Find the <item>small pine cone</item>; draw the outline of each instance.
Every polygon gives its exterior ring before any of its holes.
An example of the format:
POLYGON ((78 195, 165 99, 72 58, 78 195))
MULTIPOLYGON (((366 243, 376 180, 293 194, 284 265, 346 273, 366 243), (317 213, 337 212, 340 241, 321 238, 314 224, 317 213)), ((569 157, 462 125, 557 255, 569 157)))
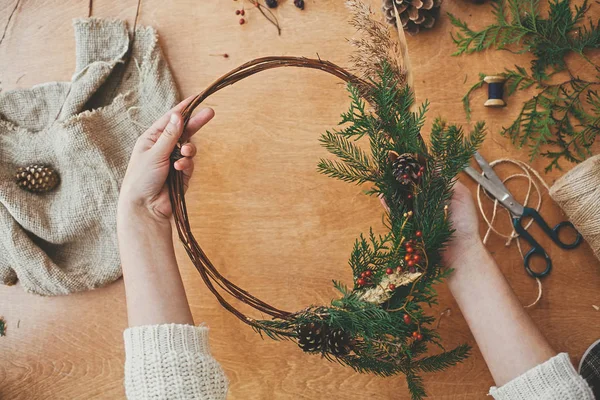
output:
POLYGON ((341 357, 346 355, 350 352, 351 348, 350 341, 350 336, 344 331, 340 329, 335 329, 330 331, 327 337, 327 347, 329 352, 335 356, 341 357))
POLYGON ((278 1, 276 0, 265 0, 265 4, 270 8, 276 8, 278 5, 278 1))
POLYGON ((304 10, 305 5, 304 0, 294 0, 294 5, 298 8, 302 10, 304 10))
POLYGON ((403 185, 407 185, 410 183, 417 183, 420 177, 419 173, 421 169, 421 166, 418 160, 411 154, 406 153, 401 155, 400 155, 392 161, 392 172, 397 181, 403 185))
POLYGON ((35 193, 42 193, 51 191, 57 186, 60 180, 58 173, 48 166, 35 164, 25 167, 19 167, 16 173, 16 184, 23 189, 35 193))
POLYGON ((327 328, 325 325, 316 323, 309 323, 300 326, 297 330, 298 340, 298 344, 301 349, 305 352, 321 352, 325 343, 325 336, 327 328))
POLYGON ((382 8, 386 18, 387 22, 393 25, 397 25, 395 7, 400 17, 402 26, 408 33, 413 35, 418 33, 423 28, 428 29, 433 27, 436 21, 439 16, 442 0, 383 0, 383 4, 382 8))

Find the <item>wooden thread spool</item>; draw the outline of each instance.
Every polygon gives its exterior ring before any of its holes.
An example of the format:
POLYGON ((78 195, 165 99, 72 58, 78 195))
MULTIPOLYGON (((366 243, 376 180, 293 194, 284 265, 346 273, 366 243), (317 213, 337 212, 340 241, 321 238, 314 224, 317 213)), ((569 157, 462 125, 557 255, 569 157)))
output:
POLYGON ((484 104, 484 106, 489 107, 502 107, 506 106, 506 102, 503 100, 504 90, 504 82, 507 80, 502 76, 485 76, 484 80, 488 85, 488 100, 484 104))

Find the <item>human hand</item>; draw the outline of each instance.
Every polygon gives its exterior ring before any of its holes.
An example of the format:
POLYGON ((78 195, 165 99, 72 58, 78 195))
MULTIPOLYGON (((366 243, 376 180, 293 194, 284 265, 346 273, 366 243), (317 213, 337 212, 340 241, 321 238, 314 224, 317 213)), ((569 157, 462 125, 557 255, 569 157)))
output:
POLYGON ((471 194, 467 187, 457 180, 454 187, 454 193, 450 205, 450 220, 455 231, 452 239, 448 246, 443 253, 443 260, 446 267, 457 268, 456 262, 458 259, 464 257, 474 249, 478 249, 482 244, 479 234, 477 211, 471 194))
MULTIPOLYGON (((154 123, 150 128, 139 137, 134 147, 130 161, 123 182, 119 198, 118 214, 125 213, 129 216, 133 212, 161 222, 168 221, 172 214, 172 210, 166 181, 168 176, 170 165, 170 156, 182 134, 186 141, 192 136, 214 116, 214 110, 205 107, 190 119, 184 131, 181 112, 192 98, 190 97, 179 104, 154 123)), ((186 143, 181 149, 182 158, 174 163, 175 169, 184 172, 184 186, 186 190, 194 168, 193 158, 196 153, 196 147, 191 143, 186 143)))

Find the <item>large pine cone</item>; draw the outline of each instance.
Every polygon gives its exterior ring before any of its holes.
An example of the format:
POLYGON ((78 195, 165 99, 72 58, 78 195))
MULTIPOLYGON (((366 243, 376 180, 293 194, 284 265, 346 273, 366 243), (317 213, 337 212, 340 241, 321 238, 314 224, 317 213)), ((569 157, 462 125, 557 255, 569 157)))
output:
POLYGON ((53 190, 58 185, 59 181, 58 173, 48 166, 35 164, 18 168, 16 175, 16 182, 18 186, 25 190, 35 193, 44 193, 53 190))
POLYGON ((307 323, 309 324, 301 325, 297 330, 298 340, 298 344, 301 349, 306 352, 321 352, 325 344, 325 340, 327 328, 325 325, 316 323, 307 323))
POLYGON ((442 0, 383 0, 383 9, 387 22, 394 25, 397 24, 394 7, 396 8, 400 17, 402 26, 407 32, 414 35, 418 33, 423 28, 429 29, 433 27, 439 15, 442 0))

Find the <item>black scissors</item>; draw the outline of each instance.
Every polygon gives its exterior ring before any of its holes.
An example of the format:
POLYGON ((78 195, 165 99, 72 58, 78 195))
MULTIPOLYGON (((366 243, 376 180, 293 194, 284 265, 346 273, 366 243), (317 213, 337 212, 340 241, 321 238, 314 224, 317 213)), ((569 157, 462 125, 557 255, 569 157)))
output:
POLYGON ((513 224, 515 231, 533 247, 525 254, 524 261, 525 270, 533 277, 539 278, 544 277, 549 274, 552 268, 552 262, 548 254, 543 248, 527 231, 522 224, 523 217, 531 217, 554 242, 555 244, 564 249, 573 249, 579 246, 582 240, 582 235, 578 232, 570 221, 563 221, 557 224, 554 228, 550 228, 543 218, 539 214, 535 209, 524 206, 517 202, 499 178, 494 172, 492 168, 478 152, 475 152, 474 157, 482 169, 483 174, 468 165, 464 171, 477 182, 494 197, 512 214, 513 224), (536 272, 530 268, 530 260, 533 255, 538 255, 544 257, 546 264, 546 269, 541 272, 536 272), (570 227, 576 234, 575 240, 571 243, 565 243, 559 239, 559 232, 566 227, 570 227))

